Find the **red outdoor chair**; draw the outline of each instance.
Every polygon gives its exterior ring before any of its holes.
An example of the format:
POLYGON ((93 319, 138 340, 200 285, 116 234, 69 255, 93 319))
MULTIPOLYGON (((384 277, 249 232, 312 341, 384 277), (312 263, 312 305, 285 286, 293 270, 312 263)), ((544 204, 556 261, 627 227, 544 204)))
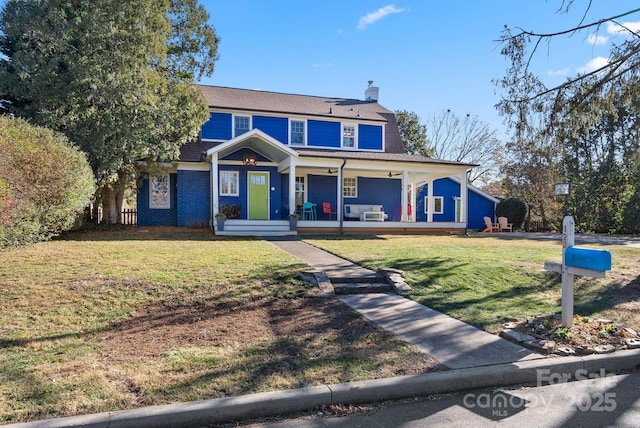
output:
POLYGON ((336 215, 336 220, 337 218, 337 212, 332 210, 331 206, 329 202, 323 202, 322 205, 323 210, 323 214, 328 215, 330 220, 332 215, 336 215))

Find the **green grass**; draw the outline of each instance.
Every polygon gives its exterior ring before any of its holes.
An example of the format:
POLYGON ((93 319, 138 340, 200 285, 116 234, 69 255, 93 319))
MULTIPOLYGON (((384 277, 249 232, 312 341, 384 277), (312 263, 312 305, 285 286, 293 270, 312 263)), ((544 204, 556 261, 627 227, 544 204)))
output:
MULTIPOLYGON (((429 369, 434 366, 423 354, 353 314, 346 332, 330 326, 332 312, 327 313, 327 327, 293 335, 271 331, 279 325, 267 318, 263 334, 251 335, 253 319, 245 317, 249 308, 264 309, 268 317, 306 301, 327 304, 316 289, 296 278, 299 270, 306 267, 298 259, 259 239, 219 239, 206 230, 146 232, 131 230, 79 233, 51 242, 0 251, 0 423, 15 422, 273 390, 392 376, 404 373, 405 367, 429 369), (205 306, 236 315, 228 333, 218 334, 219 342, 200 345, 169 343, 173 338, 161 336, 169 328, 182 326, 184 335, 197 334, 199 310, 205 306), (119 342, 123 352, 112 354, 107 335, 123 340, 132 335, 130 351, 119 342), (158 341, 166 349, 158 355, 144 353, 158 341), (143 325, 148 329, 139 334, 128 325, 143 325), (234 327, 244 327, 244 333, 235 333, 234 327), (153 318, 160 310, 166 318, 153 318), (370 337, 371 345, 362 344, 370 337)), ((213 317, 207 328, 217 327, 213 317)), ((216 316, 204 311, 203 318, 216 316)))
MULTIPOLYGON (((150 231, 127 229, 120 231, 85 232, 26 247, 0 251, 0 423, 14 422, 299 387, 372 379, 439 369, 428 357, 357 316, 338 314, 340 303, 320 297, 318 290, 297 279, 297 272, 306 267, 296 258, 259 239, 220 239, 206 230, 150 231), (216 335, 218 342, 178 343, 180 336, 163 336, 170 328, 183 327, 179 334, 197 334, 201 317, 211 317, 207 328, 229 328, 228 332, 216 335), (229 313, 228 325, 219 324, 214 310, 229 313), (253 325, 251 314, 266 314, 266 323, 253 325), (163 342, 157 353, 146 352, 158 342, 163 342), (120 353, 112 353, 112 343, 120 343, 120 353), (305 319, 311 308, 323 308, 305 319)), ((495 333, 504 318, 547 314, 560 311, 560 276, 541 271, 544 261, 560 261, 560 243, 493 236, 467 237, 420 236, 342 237, 308 237, 306 241, 370 268, 391 267, 402 269, 413 290, 409 298, 495 333)), ((613 257, 613 270, 604 280, 582 279, 576 280, 576 313, 585 316, 604 316, 639 330, 639 249, 608 245, 613 257)))
MULTIPOLYGON (((411 299, 496 334, 506 318, 557 313, 561 312, 561 290, 559 274, 543 272, 544 261, 561 261, 561 245, 560 241, 518 239, 502 236, 481 236, 472 237, 452 236, 432 236, 308 237, 307 242, 369 268, 390 267, 405 270, 407 283, 412 287, 411 299)), ((588 246, 607 249, 612 253, 613 267, 607 279, 575 278, 575 313, 587 316, 601 316, 627 323, 629 327, 638 328, 640 321, 634 310, 621 301, 620 291, 626 289, 638 290, 640 249, 621 246, 588 246)), ((632 292, 627 300, 637 304, 638 295, 632 292)))

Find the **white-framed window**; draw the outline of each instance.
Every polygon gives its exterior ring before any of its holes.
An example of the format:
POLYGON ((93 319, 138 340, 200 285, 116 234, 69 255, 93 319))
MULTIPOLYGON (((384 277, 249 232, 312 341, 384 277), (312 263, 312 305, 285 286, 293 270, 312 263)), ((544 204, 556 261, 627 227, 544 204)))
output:
POLYGON ((250 130, 250 117, 248 116, 234 116, 234 137, 236 137, 250 130))
POLYGON ((220 196, 239 196, 239 171, 220 171, 220 196))
POLYGON ((302 206, 305 201, 305 195, 306 191, 305 184, 305 176, 295 176, 295 196, 296 206, 302 206))
MULTIPOLYGON (((434 201, 434 214, 443 214, 443 202, 444 200, 442 196, 435 196, 433 197, 434 201)), ((425 196, 424 202, 424 206, 425 214, 428 213, 428 196, 425 196)))
POLYGON ((356 126, 353 124, 342 124, 342 148, 357 148, 356 141, 357 141, 356 126))
POLYGON ((343 197, 348 198, 353 198, 357 197, 357 178, 355 177, 344 177, 343 180, 343 197))
POLYGON ((305 121, 291 120, 290 125, 290 145, 302 146, 306 145, 305 121))
POLYGON ((170 174, 164 174, 156 176, 153 175, 149 177, 149 209, 167 209, 171 208, 170 201, 170 174))

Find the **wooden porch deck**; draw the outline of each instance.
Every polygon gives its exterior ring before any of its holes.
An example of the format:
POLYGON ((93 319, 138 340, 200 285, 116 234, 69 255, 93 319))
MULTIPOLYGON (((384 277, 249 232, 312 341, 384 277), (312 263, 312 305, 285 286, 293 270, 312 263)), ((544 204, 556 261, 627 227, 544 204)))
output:
MULTIPOLYGON (((215 230, 216 235, 229 236, 282 236, 306 234, 341 234, 340 221, 298 221, 296 231, 289 230, 289 223, 285 220, 260 221, 244 220, 227 220, 222 231, 215 230)), ((343 221, 342 226, 342 234, 405 234, 409 235, 426 234, 453 235, 462 235, 466 232, 465 223, 443 222, 434 223, 418 222, 388 222, 366 221, 343 221)))

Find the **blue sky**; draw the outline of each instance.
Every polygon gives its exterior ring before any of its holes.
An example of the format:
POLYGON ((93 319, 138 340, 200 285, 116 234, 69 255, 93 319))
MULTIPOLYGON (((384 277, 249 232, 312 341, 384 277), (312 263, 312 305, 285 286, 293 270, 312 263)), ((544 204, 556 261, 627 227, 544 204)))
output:
MULTIPOLYGON (((467 114, 476 115, 504 136, 502 121, 494 107, 499 99, 491 80, 502 77, 508 64, 500 54, 500 46, 496 41, 505 25, 541 32, 553 32, 575 26, 584 14, 587 0, 576 0, 569 14, 556 14, 562 0, 365 0, 200 0, 211 16, 211 22, 221 39, 215 73, 201 82, 205 84, 310 95, 363 99, 368 80, 380 88, 380 104, 391 110, 409 110, 417 113, 425 124, 435 114, 449 108, 460 116, 467 114)), ((611 43, 624 41, 624 35, 616 34, 615 29, 604 24, 595 37, 592 31, 580 33, 542 45, 531 67, 550 87, 561 83, 570 75, 606 61, 611 43)), ((638 7, 638 2, 629 0, 595 0, 586 16, 587 22, 623 13, 638 7)), ((640 12, 620 19, 637 29, 640 20, 640 12)))
MULTIPOLYGON (((554 0, 501 0, 433 1, 415 0, 391 2, 365 0, 295 0, 251 0, 213 1, 201 1, 211 16, 211 22, 220 37, 219 57, 214 74, 201 82, 206 84, 300 94, 363 99, 368 79, 381 89, 379 103, 391 110, 407 110, 416 112, 425 124, 432 115, 449 108, 460 116, 474 114, 503 134, 502 122, 494 106, 500 100, 491 80, 502 77, 507 66, 496 41, 505 25, 543 32, 553 32, 577 25, 585 12, 586 1, 576 0, 569 14, 556 14, 562 2, 554 0)), ((549 87, 561 83, 570 75, 607 60, 610 42, 624 40, 605 25, 597 33, 597 41, 591 32, 584 32, 541 46, 532 66, 549 87)), ((622 0, 596 0, 587 15, 587 21, 617 15, 638 7, 637 2, 622 0)), ((625 22, 639 22, 638 13, 621 19, 625 22)))

